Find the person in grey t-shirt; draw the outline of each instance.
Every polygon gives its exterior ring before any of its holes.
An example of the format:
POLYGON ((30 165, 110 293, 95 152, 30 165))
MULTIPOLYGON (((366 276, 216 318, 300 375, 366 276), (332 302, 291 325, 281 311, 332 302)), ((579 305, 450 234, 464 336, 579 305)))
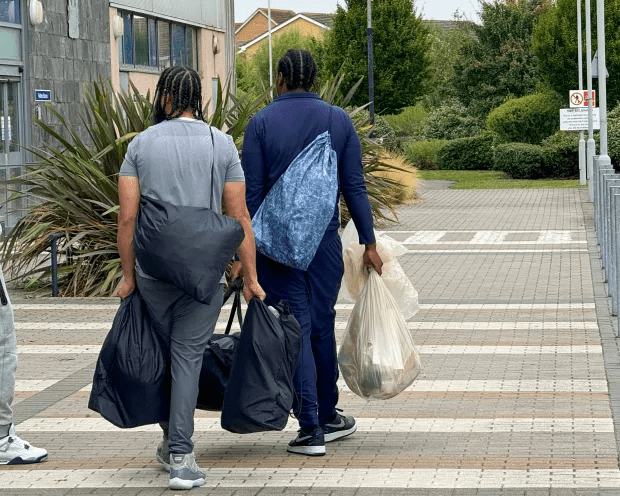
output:
POLYGON ((265 294, 256 278, 255 245, 250 218, 245 201, 245 181, 238 154, 231 137, 214 128, 210 131, 202 115, 202 91, 199 75, 192 68, 176 66, 165 70, 159 79, 154 100, 154 125, 138 135, 129 145, 119 176, 118 248, 122 263, 125 281, 119 290, 119 296, 124 299, 138 287, 158 331, 170 344, 172 379, 169 423, 161 423, 165 435, 157 450, 157 458, 170 473, 170 488, 187 489, 205 484, 205 473, 196 464, 191 437, 194 426, 193 417, 196 403, 202 358, 208 340, 213 333, 223 300, 222 292, 207 305, 200 303, 173 285, 150 277, 137 266, 133 246, 133 237, 141 194, 180 206, 211 207, 211 191, 218 196, 213 201, 219 214, 223 198, 227 215, 238 220, 244 228, 245 238, 237 252, 244 268, 244 296, 248 302, 254 295, 264 300, 265 294), (215 166, 211 185, 211 163, 215 166))

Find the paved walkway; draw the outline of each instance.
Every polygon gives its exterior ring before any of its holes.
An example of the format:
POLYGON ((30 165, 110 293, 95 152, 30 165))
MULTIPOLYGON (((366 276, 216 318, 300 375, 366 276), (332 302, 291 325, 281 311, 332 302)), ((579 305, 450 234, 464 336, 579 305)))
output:
MULTIPOLYGON (((400 209, 400 224, 386 228, 393 237, 405 243, 410 252, 399 259, 420 295, 422 309, 408 324, 422 354, 425 373, 408 390, 390 401, 365 402, 342 388, 341 406, 360 421, 357 434, 345 440, 328 445, 328 455, 319 459, 287 454, 284 446, 295 434, 296 424, 291 421, 284 432, 237 436, 220 430, 218 415, 198 411, 195 438, 199 463, 208 469, 208 485, 191 493, 217 495, 330 495, 337 496, 412 495, 620 495, 617 434, 620 356, 600 274, 596 244, 592 236, 591 206, 580 189, 475 191, 427 189, 423 204, 400 209)), ((160 434, 154 427, 120 431, 101 419, 86 407, 96 354, 109 328, 117 306, 116 300, 61 300, 51 299, 15 300, 20 359, 17 388, 16 420, 22 437, 49 450, 49 461, 35 466, 0 469, 1 495, 168 495, 167 477, 153 457, 160 434)), ((352 305, 339 304, 337 337, 341 337, 352 305)))

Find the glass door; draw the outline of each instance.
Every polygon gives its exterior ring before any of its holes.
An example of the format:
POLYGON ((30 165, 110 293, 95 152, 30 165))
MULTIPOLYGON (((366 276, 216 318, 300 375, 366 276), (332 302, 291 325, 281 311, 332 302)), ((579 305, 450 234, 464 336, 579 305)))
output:
POLYGON ((12 229, 23 214, 21 199, 5 203, 11 195, 11 190, 19 189, 18 185, 4 185, 1 181, 18 177, 22 174, 23 154, 21 146, 21 106, 20 83, 16 81, 4 80, 0 78, 0 222, 5 233, 12 229))

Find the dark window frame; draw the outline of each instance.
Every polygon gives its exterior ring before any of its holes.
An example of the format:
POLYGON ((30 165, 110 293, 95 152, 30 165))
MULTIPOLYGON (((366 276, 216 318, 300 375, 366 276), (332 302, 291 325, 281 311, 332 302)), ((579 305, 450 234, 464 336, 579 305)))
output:
POLYGON ((168 56, 169 56, 170 66, 174 66, 175 55, 173 44, 173 26, 180 26, 183 30, 183 48, 181 52, 181 65, 188 65, 188 54, 191 49, 194 62, 196 72, 199 68, 198 28, 194 26, 140 13, 120 9, 116 12, 121 16, 130 15, 131 37, 131 42, 132 48, 131 59, 132 63, 126 63, 125 44, 125 35, 121 36, 120 45, 122 48, 120 55, 120 68, 124 70, 130 69, 162 71, 159 63, 160 57, 164 55, 160 50, 159 37, 160 32, 159 25, 160 22, 168 24, 169 51, 168 56), (147 43, 148 59, 149 65, 140 65, 136 64, 136 51, 135 33, 134 14, 146 19, 147 31, 147 43), (188 46, 187 33, 188 28, 194 29, 193 46, 188 46), (155 64, 151 64, 151 41, 155 40, 155 64), (151 35, 151 26, 154 26, 155 32, 152 39, 151 35))

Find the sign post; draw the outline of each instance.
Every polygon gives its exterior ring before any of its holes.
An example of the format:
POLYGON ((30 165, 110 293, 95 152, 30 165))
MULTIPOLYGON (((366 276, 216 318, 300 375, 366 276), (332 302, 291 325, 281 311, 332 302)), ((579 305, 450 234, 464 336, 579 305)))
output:
MULTIPOLYGON (((579 90, 583 90, 583 68, 582 53, 583 49, 582 44, 582 23, 581 4, 581 0, 577 0, 577 23, 578 45, 578 82, 579 90)), ((579 137, 579 160, 580 182, 582 186, 586 184, 586 146, 584 138, 584 130, 580 130, 579 137)))

